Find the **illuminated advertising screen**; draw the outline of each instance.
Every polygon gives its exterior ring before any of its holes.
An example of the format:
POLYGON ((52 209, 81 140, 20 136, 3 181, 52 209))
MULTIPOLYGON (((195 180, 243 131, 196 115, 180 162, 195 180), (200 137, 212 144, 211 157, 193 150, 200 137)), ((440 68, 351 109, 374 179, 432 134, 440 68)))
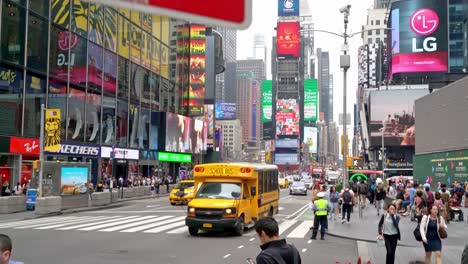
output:
POLYGON ((304 121, 310 121, 314 122, 317 121, 318 97, 318 88, 317 79, 307 79, 305 80, 304 81, 304 121))
POLYGON ((275 146, 277 148, 287 148, 298 149, 299 147, 299 143, 297 139, 292 139, 287 138, 283 139, 276 139, 275 146))
POLYGON ((298 155, 297 153, 276 153, 275 156, 275 164, 280 165, 284 165, 288 164, 292 165, 299 164, 298 155))
POLYGON ((215 118, 218 120, 235 120, 236 118, 236 104, 234 103, 216 103, 215 106, 215 118))
POLYGON ((304 127, 304 144, 309 147, 309 153, 317 153, 317 145, 318 133, 318 129, 315 127, 304 127))
POLYGON ((263 80, 262 83, 261 91, 262 91, 261 97, 262 106, 261 104, 262 110, 261 108, 262 113, 262 117, 261 117, 263 122, 267 122, 272 121, 272 116, 273 110, 272 108, 273 104, 273 100, 272 81, 270 80, 263 80))
POLYGON ((276 114, 276 135, 299 135, 299 122, 300 118, 299 113, 299 106, 297 103, 296 99, 279 99, 275 102, 277 103, 276 114))
POLYGON ((195 120, 192 120, 193 129, 192 140, 191 138, 193 152, 191 153, 198 154, 199 154, 207 150, 207 134, 208 130, 207 123, 203 122, 204 121, 197 119, 193 119, 195 120))
POLYGON ((278 0, 278 16, 280 17, 295 16, 299 16, 299 0, 278 0))
POLYGON ((278 22, 277 27, 277 56, 287 56, 300 57, 300 48, 301 44, 300 39, 300 22, 278 22))
POLYGON ((430 92, 425 89, 418 89, 416 90, 396 90, 374 91, 370 92, 370 105, 371 109, 370 114, 370 128, 371 138, 370 145, 375 146, 382 146, 382 133, 385 146, 415 146, 415 117, 414 108, 415 100, 428 94, 430 92))
POLYGON ((204 128, 203 133, 204 133, 203 137, 206 139, 202 142, 204 142, 204 146, 203 150, 206 151, 208 146, 212 147, 213 146, 214 126, 214 106, 212 105, 204 105, 204 112, 203 116, 194 117, 194 119, 203 121, 204 123, 204 128))
POLYGON ((88 167, 61 167, 61 195, 76 195, 83 194, 87 192, 88 172, 88 167))
POLYGON ((401 1, 393 3, 390 18, 390 25, 392 29, 390 45, 391 67, 390 75, 398 73, 431 72, 446 72, 448 69, 448 50, 447 1, 431 0, 417 0, 413 1, 401 1))
POLYGON ((206 60, 205 56, 206 46, 205 26, 201 25, 191 25, 190 30, 190 70, 189 107, 191 115, 198 115, 203 114, 203 109, 205 94, 205 66, 206 60))
POLYGON ((173 113, 167 112, 166 119, 166 135, 165 150, 171 152, 192 153, 193 149, 192 142, 193 127, 191 118, 179 115, 173 113))

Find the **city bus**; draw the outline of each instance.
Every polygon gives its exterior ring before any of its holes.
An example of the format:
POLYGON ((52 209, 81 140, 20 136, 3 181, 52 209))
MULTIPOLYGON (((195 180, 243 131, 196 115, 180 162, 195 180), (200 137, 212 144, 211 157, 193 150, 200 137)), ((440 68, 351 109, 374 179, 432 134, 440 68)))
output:
POLYGON ((279 199, 278 170, 277 165, 249 163, 214 163, 210 164, 204 164, 195 166, 193 175, 194 175, 195 184, 198 188, 196 195, 190 202, 188 206, 186 221, 189 231, 192 236, 196 236, 200 230, 207 231, 220 231, 229 230, 240 236, 243 234, 245 228, 253 227, 258 219, 267 216, 272 216, 278 213, 279 199))

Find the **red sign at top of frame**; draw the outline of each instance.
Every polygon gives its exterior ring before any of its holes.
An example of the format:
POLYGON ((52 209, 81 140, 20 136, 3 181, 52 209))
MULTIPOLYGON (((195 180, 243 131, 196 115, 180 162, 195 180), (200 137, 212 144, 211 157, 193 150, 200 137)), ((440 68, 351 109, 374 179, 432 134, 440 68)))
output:
POLYGON ((90 1, 128 9, 138 10, 142 12, 151 13, 169 17, 182 19, 190 22, 218 26, 222 26, 241 29, 247 28, 251 24, 252 0, 231 0, 227 1, 211 0, 194 1, 192 0, 108 0, 90 0, 90 1))
POLYGON ((289 56, 300 57, 300 47, 301 43, 300 38, 300 22, 278 22, 277 27, 277 56, 289 56))

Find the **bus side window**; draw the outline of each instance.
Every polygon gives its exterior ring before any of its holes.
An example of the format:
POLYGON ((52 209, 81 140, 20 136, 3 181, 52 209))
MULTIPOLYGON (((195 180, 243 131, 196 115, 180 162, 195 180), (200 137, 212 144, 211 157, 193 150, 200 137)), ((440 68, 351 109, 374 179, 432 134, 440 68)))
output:
POLYGON ((264 178, 263 171, 259 171, 258 174, 258 183, 259 187, 257 188, 259 188, 258 192, 259 194, 263 194, 263 180, 264 178))
POLYGON ((269 189, 268 191, 270 192, 274 190, 274 186, 273 183, 274 185, 273 178, 273 173, 272 171, 268 171, 269 185, 269 189))

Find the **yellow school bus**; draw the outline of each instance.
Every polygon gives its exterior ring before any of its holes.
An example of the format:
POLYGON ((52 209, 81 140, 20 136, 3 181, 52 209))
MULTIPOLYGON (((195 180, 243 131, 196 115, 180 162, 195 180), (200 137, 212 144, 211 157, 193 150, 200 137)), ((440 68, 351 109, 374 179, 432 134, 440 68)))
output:
POLYGON ((198 186, 198 190, 195 196, 188 205, 188 210, 186 221, 190 234, 194 236, 198 234, 199 230, 210 231, 219 231, 230 230, 234 231, 236 235, 242 235, 245 228, 254 226, 256 221, 261 218, 267 216, 271 216, 278 213, 279 196, 278 175, 278 170, 277 165, 249 163, 213 163, 194 166, 194 173, 195 186, 198 186))

